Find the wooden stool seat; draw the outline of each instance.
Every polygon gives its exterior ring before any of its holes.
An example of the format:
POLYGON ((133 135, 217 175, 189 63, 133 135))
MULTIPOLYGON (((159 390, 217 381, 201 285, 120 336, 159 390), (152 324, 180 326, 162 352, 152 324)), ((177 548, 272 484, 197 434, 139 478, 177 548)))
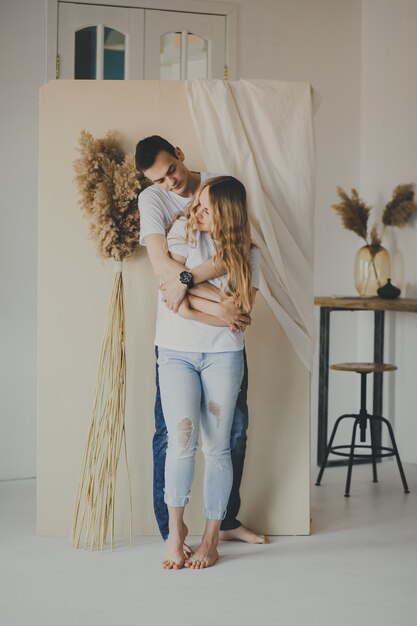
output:
POLYGON ((378 373, 397 370, 397 366, 391 364, 371 362, 354 362, 352 363, 339 363, 331 365, 330 368, 334 370, 361 373, 378 373))

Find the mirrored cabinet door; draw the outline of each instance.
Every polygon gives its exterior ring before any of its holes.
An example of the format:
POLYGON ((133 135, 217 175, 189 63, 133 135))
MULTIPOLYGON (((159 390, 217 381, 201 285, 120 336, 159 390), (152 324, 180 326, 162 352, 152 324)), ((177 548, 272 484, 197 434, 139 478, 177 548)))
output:
POLYGON ((160 35, 159 79, 163 80, 175 80, 199 78, 205 79, 209 77, 209 41, 203 37, 195 34, 191 34, 186 31, 179 32, 171 32, 160 35))
POLYGON ((143 54, 144 10, 96 5, 82 5, 67 3, 59 3, 58 16, 58 52, 60 60, 60 79, 91 79, 118 80, 143 78, 143 54))
POLYGON ((225 61, 225 32, 226 20, 225 16, 162 11, 149 10, 145 11, 145 63, 144 78, 151 79, 183 80, 197 78, 223 78, 225 61))

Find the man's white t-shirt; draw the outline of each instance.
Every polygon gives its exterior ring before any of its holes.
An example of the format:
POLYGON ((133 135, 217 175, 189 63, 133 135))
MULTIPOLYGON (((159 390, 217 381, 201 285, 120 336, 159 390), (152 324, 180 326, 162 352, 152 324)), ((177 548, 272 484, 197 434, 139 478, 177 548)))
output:
MULTIPOLYGON (((158 308, 156 328, 155 345, 177 351, 192 352, 221 352, 242 350, 244 346, 244 332, 236 333, 232 332, 226 327, 220 327, 182 318, 179 314, 173 313, 162 301, 162 292, 158 302, 158 308)), ((172 252, 185 258, 187 267, 191 269, 210 259, 214 254, 214 248, 209 233, 203 232, 197 232, 195 236, 195 243, 186 241, 186 218, 179 218, 174 223, 167 237, 168 248, 172 252)), ((259 248, 253 247, 250 254, 252 269, 252 286, 259 289, 260 259, 259 248)), ((216 286, 227 291, 227 281, 226 274, 208 281, 216 286)))
MULTIPOLYGON (((178 214, 185 210, 192 201, 194 197, 183 197, 173 192, 165 191, 156 185, 152 185, 139 194, 140 226, 140 244, 145 246, 145 236, 155 234, 161 234, 165 236, 178 214)), ((203 172, 200 173, 201 179, 202 184, 209 178, 217 175, 203 172)))

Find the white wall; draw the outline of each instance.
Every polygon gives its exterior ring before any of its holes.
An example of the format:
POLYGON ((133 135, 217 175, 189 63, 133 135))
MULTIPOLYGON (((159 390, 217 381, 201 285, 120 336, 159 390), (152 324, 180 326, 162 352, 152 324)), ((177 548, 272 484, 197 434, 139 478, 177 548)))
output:
MULTIPOLYGON (((311 81, 323 99, 316 118, 317 160, 316 251, 315 294, 353 293, 352 271, 354 254, 360 242, 354 235, 342 229, 338 218, 329 207, 335 200, 335 185, 349 187, 361 185, 361 190, 372 203, 379 194, 387 194, 399 180, 414 180, 416 126, 414 122, 416 87, 412 77, 416 43, 413 30, 416 9, 414 0, 257 0, 238 0, 238 71, 241 78, 258 77, 311 81), (381 98, 376 86, 361 84, 361 48, 363 52, 363 79, 385 72, 386 88, 381 98)), ((0 478, 31 476, 35 471, 36 283, 36 231, 38 88, 43 82, 45 27, 45 0, 1 0, 0 40, 3 47, 1 68, 2 104, 1 190, 1 254, 0 277, 3 298, 0 328, 2 354, 0 399, 0 478)), ((407 441, 416 440, 410 407, 416 404, 411 381, 415 369, 406 356, 411 352, 403 335, 414 327, 414 317, 404 315, 393 339, 397 348, 394 357, 401 367, 397 377, 396 397, 404 414, 398 433, 408 460, 415 459, 414 446, 407 441)), ((332 358, 339 360, 354 358, 357 351, 357 314, 339 313, 333 319, 332 358)), ((398 234, 405 257, 409 295, 417 296, 416 277, 411 274, 415 260, 415 227, 398 234)), ((343 376, 332 379, 330 409, 333 414, 346 410, 346 399, 351 393, 343 376)), ((312 430, 315 445, 317 379, 313 377, 312 430)))
POLYGON ((38 108, 38 89, 44 79, 45 0, 2 0, 0 4, 0 68, 1 102, 0 135, 1 139, 0 160, 1 217, 0 234, 0 292, 1 296, 0 331, 0 479, 35 476, 36 414, 36 366, 37 200, 38 108))
POLYGON ((349 237, 341 237, 339 221, 328 206, 335 200, 335 185, 355 185, 359 180, 360 84, 360 36, 361 0, 264 0, 260 2, 249 0, 239 0, 239 37, 238 70, 241 78, 259 77, 310 81, 321 96, 322 100, 316 118, 317 166, 316 243, 315 293, 339 293, 343 290, 352 289, 351 270, 349 263, 337 262, 349 257, 356 247, 349 237))
MULTIPOLYGON (((413 0, 363 0, 362 35, 362 116, 361 149, 361 192, 374 207, 375 218, 379 217, 395 186, 405 182, 417 182, 417 126, 416 122, 417 100, 416 66, 417 50, 417 3, 413 0)), ((404 461, 417 463, 417 421, 416 416, 417 396, 415 356, 417 345, 417 315, 401 313, 388 315, 388 326, 389 338, 386 344, 386 360, 390 359, 399 366, 398 372, 391 376, 388 384, 390 395, 388 406, 393 410, 396 434, 401 455, 404 461)), ((390 251, 393 262, 393 282, 402 287, 404 296, 417 298, 417 219, 403 229, 388 229, 383 242, 390 251)))

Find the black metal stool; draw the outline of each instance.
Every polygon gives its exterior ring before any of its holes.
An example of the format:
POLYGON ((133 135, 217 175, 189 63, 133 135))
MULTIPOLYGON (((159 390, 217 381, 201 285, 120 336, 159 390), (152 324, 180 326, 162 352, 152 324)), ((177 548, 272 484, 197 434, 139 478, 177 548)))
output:
POLYGON ((316 485, 320 485, 329 454, 333 454, 349 458, 348 470, 345 491, 345 497, 349 497, 353 462, 355 458, 362 459, 371 458, 373 470, 373 482, 378 482, 376 460, 383 457, 395 456, 403 485, 405 493, 410 493, 406 480, 391 424, 387 419, 381 416, 372 415, 367 412, 366 403, 367 394, 366 389, 367 382, 366 378, 369 373, 392 371, 398 369, 395 365, 380 363, 341 363, 332 365, 331 369, 342 371, 355 372, 361 374, 361 405, 359 414, 345 414, 339 417, 334 426, 321 466, 316 485), (351 444, 332 446, 338 426, 342 420, 347 418, 356 418, 353 427, 351 444), (375 444, 372 425, 376 421, 386 424, 390 436, 392 447, 386 447, 375 444), (369 419, 371 445, 365 444, 367 423, 369 419), (364 454, 355 452, 356 448, 365 449, 370 449, 371 453, 364 454), (360 429, 360 438, 361 444, 356 444, 356 435, 358 425, 360 429), (339 450, 349 449, 348 453, 339 450))

